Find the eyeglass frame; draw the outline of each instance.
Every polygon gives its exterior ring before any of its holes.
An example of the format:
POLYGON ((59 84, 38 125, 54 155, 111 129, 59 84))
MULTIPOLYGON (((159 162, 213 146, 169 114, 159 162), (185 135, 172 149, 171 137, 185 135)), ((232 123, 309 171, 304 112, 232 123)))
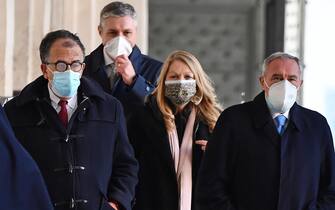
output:
POLYGON ((75 72, 78 72, 82 70, 84 65, 85 65, 85 63, 78 60, 74 61, 72 63, 68 63, 64 61, 59 61, 52 63, 47 62, 43 64, 50 65, 54 65, 56 71, 60 72, 64 72, 68 70, 71 70, 75 72), (66 66, 67 67, 63 70, 61 70, 57 69, 57 65, 59 64, 65 64, 66 66), (79 64, 80 64, 80 69, 76 70, 74 70, 71 66, 76 63, 79 64))

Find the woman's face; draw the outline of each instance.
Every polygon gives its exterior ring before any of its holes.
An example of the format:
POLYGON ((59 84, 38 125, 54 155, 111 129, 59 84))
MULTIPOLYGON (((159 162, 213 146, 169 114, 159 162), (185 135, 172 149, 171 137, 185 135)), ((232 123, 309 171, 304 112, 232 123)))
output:
POLYGON ((194 79, 194 75, 188 66, 183 62, 179 60, 174 60, 171 64, 168 70, 165 81, 166 80, 189 80, 194 79))
POLYGON ((194 79, 194 75, 188 66, 183 62, 179 60, 174 60, 171 64, 168 70, 165 81, 165 96, 176 106, 178 110, 182 110, 189 102, 196 93, 196 82, 194 79))

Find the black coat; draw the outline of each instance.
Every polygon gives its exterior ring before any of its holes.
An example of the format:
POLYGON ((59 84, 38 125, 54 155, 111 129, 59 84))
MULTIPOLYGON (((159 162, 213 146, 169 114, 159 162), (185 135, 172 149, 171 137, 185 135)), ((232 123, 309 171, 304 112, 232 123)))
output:
POLYGON ((199 174, 197 193, 196 198, 197 210, 322 210, 335 210, 335 159, 332 134, 325 118, 318 113, 294 104, 289 113, 289 122, 282 137, 278 134, 272 117, 266 103, 264 92, 250 102, 228 108, 221 114, 208 145, 199 174))
MULTIPOLYGON (((162 116, 156 103, 156 99, 150 95, 149 99, 144 108, 137 110, 128 122, 128 131, 130 140, 134 148, 136 157, 138 159, 140 167, 139 174, 139 182, 136 191, 136 200, 134 209, 139 210, 177 210, 179 202, 177 180, 170 148, 168 136, 162 116)), ((193 189, 194 189, 197 176, 198 169, 200 165, 203 153, 200 146, 193 143, 192 172, 193 189)), ((198 120, 197 119, 194 128, 194 134, 193 141, 203 139, 208 139, 209 135, 208 126, 198 120)))
POLYGON ((134 156, 133 150, 128 140, 125 121, 121 104, 115 98, 104 92, 98 84, 83 77, 78 92, 78 107, 71 117, 67 129, 62 125, 55 110, 51 105, 46 80, 41 76, 24 88, 20 94, 5 105, 5 110, 18 139, 33 157, 39 166, 47 185, 48 190, 56 210, 66 210, 73 206, 78 210, 85 210, 112 209, 106 202, 113 199, 120 203, 125 209, 130 210, 137 179, 138 164, 134 156))
POLYGON ((156 81, 159 75, 161 69, 162 63, 148 56, 141 54, 140 49, 136 46, 134 46, 132 52, 129 56, 129 60, 130 60, 134 68, 136 75, 136 79, 131 86, 127 86, 122 80, 122 78, 120 78, 114 83, 114 87, 110 87, 110 83, 105 70, 105 63, 103 53, 103 46, 102 44, 88 55, 85 59, 86 66, 83 74, 97 81, 103 88, 106 92, 110 93, 115 97, 120 100, 123 105, 125 111, 126 117, 131 110, 132 110, 132 106, 138 104, 143 105, 145 97, 153 91, 156 85, 156 81))
POLYGON ((33 160, 16 139, 11 127, 3 111, 2 106, 0 106, 0 180, 0 209, 5 210, 52 210, 53 208, 44 182, 41 174, 37 166, 33 160))

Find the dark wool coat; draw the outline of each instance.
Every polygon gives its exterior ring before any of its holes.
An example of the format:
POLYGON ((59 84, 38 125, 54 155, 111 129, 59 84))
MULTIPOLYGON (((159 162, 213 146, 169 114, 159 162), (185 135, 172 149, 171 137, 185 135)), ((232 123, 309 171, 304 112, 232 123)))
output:
POLYGON ((123 105, 125 111, 126 117, 131 110, 134 104, 141 104, 143 105, 145 97, 153 91, 156 85, 156 81, 161 69, 162 63, 148 56, 141 54, 140 49, 136 46, 134 46, 132 52, 129 56, 129 60, 130 60, 134 68, 136 75, 136 79, 132 85, 128 86, 123 82, 121 77, 114 83, 114 87, 110 87, 110 83, 105 70, 105 65, 103 53, 103 46, 102 44, 88 55, 85 59, 86 66, 84 71, 84 75, 88 77, 92 78, 98 82, 103 88, 106 92, 110 93, 115 97, 120 100, 123 105))
POLYGON ((0 209, 7 210, 52 210, 53 208, 44 182, 40 172, 37 166, 33 160, 20 144, 15 137, 11 127, 5 115, 1 106, 0 107, 0 209))
MULTIPOLYGON (((135 210, 178 210, 179 201, 177 180, 170 148, 168 136, 163 119, 162 115, 156 103, 156 99, 154 97, 150 96, 145 108, 141 108, 134 113, 128 122, 128 127, 129 137, 135 151, 136 158, 138 159, 140 167, 139 174, 139 183, 136 189, 136 195, 135 210)), ((194 190, 197 177, 197 173, 202 159, 203 153, 200 146, 195 144, 194 141, 202 139, 208 140, 209 136, 208 126, 198 119, 197 119, 194 127, 193 142, 192 173, 193 188, 194 190)))
POLYGON ((196 198, 197 210, 322 210, 335 210, 335 159, 332 135, 326 119, 318 113, 302 107, 295 103, 289 113, 289 122, 282 137, 277 133, 274 122, 266 103, 263 91, 253 101, 228 108, 221 114, 206 151, 202 166, 199 173, 198 185, 196 198))
POLYGON ((49 94, 47 87, 47 81, 41 76, 24 88, 20 94, 5 105, 5 109, 16 136, 37 163, 46 182, 49 193, 56 210, 65 210, 73 208, 79 210, 105 210, 112 209, 107 202, 113 200, 117 201, 124 209, 130 210, 137 181, 138 164, 134 156, 133 150, 128 140, 125 121, 121 104, 115 98, 104 92, 100 86, 95 82, 83 77, 78 92, 78 107, 71 117, 67 129, 62 125, 55 109, 51 106, 49 94))

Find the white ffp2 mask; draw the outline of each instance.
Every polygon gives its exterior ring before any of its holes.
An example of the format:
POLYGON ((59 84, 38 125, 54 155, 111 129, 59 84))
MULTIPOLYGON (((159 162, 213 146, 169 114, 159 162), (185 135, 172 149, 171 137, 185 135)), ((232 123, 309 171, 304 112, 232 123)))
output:
POLYGON ((291 83, 287 80, 282 80, 282 81, 272 84, 269 88, 268 96, 267 99, 270 107, 269 107, 273 112, 280 113, 284 113, 286 112, 292 107, 296 100, 297 94, 297 88, 291 83))
POLYGON ((123 54, 127 56, 129 56, 130 55, 132 51, 132 47, 130 43, 127 39, 122 36, 118 36, 107 42, 104 47, 104 53, 105 53, 114 60, 115 60, 116 57, 123 54))

